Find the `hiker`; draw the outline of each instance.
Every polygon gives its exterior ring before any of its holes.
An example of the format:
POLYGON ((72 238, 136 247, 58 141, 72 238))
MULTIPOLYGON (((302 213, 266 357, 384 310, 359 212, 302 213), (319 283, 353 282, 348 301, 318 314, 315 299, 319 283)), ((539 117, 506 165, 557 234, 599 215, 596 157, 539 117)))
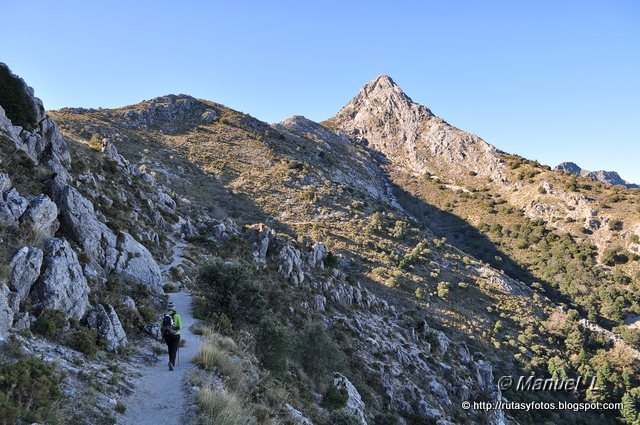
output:
POLYGON ((163 338, 166 343, 168 348, 169 359, 168 368, 172 371, 175 365, 176 356, 180 341, 180 332, 182 325, 180 316, 176 311, 174 302, 169 302, 167 305, 167 312, 164 316, 161 329, 163 338))

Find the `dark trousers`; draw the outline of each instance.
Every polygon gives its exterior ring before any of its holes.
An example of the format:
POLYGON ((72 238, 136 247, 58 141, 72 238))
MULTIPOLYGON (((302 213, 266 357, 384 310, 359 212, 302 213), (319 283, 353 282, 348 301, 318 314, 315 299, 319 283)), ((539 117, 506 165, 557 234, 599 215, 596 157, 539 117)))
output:
POLYGON ((165 341, 168 347, 169 360, 172 365, 175 365, 176 356, 179 345, 180 339, 180 334, 176 335, 170 335, 165 337, 165 341))

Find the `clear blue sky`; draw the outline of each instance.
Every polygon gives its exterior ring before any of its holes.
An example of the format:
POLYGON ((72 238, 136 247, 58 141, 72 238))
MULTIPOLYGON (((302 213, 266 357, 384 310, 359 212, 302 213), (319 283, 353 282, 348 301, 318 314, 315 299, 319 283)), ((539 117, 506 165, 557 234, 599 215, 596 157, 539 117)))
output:
POLYGON ((216 101, 272 123, 297 113, 318 121, 330 117, 370 79, 381 73, 387 73, 412 97, 454 125, 477 134, 499 148, 553 165, 569 159, 588 169, 616 169, 627 179, 640 183, 640 136, 640 2, 634 1, 438 1, 224 1, 3 1, 0 59, 25 78, 50 110, 64 106, 109 107, 126 105, 168 93, 184 93, 216 101))

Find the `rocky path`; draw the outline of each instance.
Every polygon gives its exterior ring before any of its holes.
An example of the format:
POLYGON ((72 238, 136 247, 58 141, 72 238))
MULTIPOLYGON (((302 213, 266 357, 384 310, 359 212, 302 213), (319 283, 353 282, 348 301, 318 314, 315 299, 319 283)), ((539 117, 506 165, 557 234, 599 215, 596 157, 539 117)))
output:
MULTIPOLYGON (((182 423, 182 415, 184 408, 184 393, 182 388, 187 372, 192 366, 192 361, 198 350, 200 342, 199 337, 193 334, 189 329, 194 322, 191 307, 192 298, 190 293, 186 292, 171 293, 169 299, 176 304, 176 308, 182 319, 183 326, 181 337, 187 344, 179 349, 179 359, 173 372, 168 370, 168 357, 167 353, 160 355, 155 365, 149 366, 141 371, 142 376, 134 381, 135 387, 133 394, 123 401, 126 406, 126 411, 117 423, 124 425, 176 425, 182 423)), ((172 264, 162 268, 166 270, 181 263, 184 244, 178 244, 175 249, 172 264)))

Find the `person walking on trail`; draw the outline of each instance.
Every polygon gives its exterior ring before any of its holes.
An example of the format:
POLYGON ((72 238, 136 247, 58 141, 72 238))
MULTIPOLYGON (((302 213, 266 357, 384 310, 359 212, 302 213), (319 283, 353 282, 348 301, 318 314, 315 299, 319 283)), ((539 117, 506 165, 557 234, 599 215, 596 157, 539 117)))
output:
POLYGON ((176 312, 175 303, 170 301, 167 305, 167 313, 164 315, 161 329, 163 338, 168 347, 169 361, 168 366, 170 371, 174 369, 175 365, 176 356, 180 341, 180 332, 182 325, 180 315, 176 312))

